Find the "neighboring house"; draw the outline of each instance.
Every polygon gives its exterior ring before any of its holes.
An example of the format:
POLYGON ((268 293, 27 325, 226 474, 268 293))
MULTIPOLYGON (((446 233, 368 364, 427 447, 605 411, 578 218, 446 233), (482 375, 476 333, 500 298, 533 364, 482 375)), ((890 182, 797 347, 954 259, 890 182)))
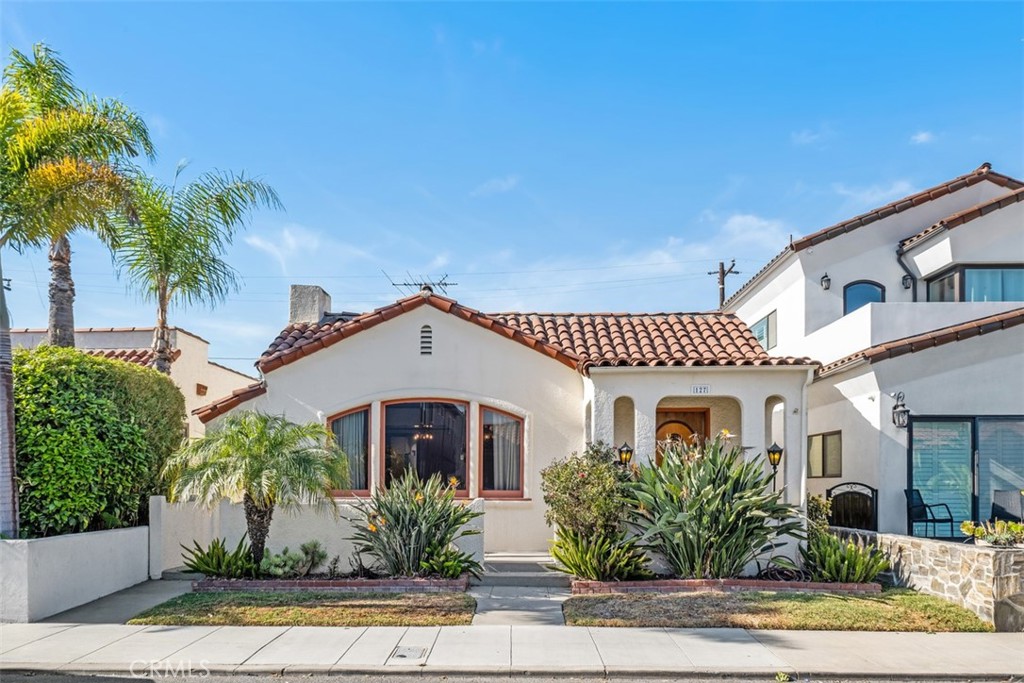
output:
POLYGON ((485 547, 487 551, 547 551, 552 532, 545 524, 540 477, 541 469, 594 441, 633 446, 639 461, 656 457, 656 439, 710 435, 727 428, 738 444, 762 454, 774 440, 786 449, 779 475, 785 481, 787 500, 804 503, 806 419, 806 390, 816 366, 805 358, 769 356, 738 317, 725 314, 483 313, 426 290, 366 314, 331 313, 330 297, 318 287, 292 286, 289 323, 256 364, 265 378, 196 411, 205 423, 235 409, 255 409, 282 414, 295 421, 319 421, 330 428, 349 457, 352 487, 340 496, 363 496, 412 467, 421 477, 439 473, 454 483, 460 496, 485 499, 485 547))
MULTIPOLYGON (((985 164, 975 171, 791 242, 787 247, 726 302, 725 308, 747 322, 769 353, 808 356, 823 363, 809 390, 808 491, 820 494, 841 483, 859 482, 878 489, 875 511, 880 530, 921 535, 957 535, 961 520, 990 518, 994 499, 1024 487, 1024 182, 998 173, 985 164), (909 509, 905 489, 918 489, 925 504, 948 506, 952 524, 911 524, 910 515, 926 513, 922 508, 909 509), (904 407, 910 411, 906 428, 893 422, 904 407)), ((945 517, 942 507, 930 511, 945 517)))
MULTIPOLYGON (((249 386, 255 378, 209 360, 209 341, 180 328, 171 327, 170 332, 170 343, 173 350, 173 359, 170 376, 184 395, 189 425, 189 436, 196 437, 205 435, 205 425, 192 412, 214 398, 228 394, 240 387, 249 386)), ((75 337, 77 347, 94 355, 117 359, 148 366, 153 356, 151 349, 154 329, 150 327, 131 327, 127 328, 76 328, 75 337)), ((14 329, 12 333, 12 347, 33 348, 46 340, 46 329, 14 329)))

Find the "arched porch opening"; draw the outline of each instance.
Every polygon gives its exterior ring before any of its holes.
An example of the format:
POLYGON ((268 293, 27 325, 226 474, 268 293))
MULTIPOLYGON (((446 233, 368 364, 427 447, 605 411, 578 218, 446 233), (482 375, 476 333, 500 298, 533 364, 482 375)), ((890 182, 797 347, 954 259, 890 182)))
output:
MULTIPOLYGON (((730 441, 735 444, 741 444, 741 404, 732 397, 712 396, 695 397, 689 396, 665 396, 658 402, 656 412, 655 437, 658 444, 679 440, 686 441, 707 439, 726 429, 735 438, 730 441)), ((660 461, 660 445, 657 452, 660 461)))

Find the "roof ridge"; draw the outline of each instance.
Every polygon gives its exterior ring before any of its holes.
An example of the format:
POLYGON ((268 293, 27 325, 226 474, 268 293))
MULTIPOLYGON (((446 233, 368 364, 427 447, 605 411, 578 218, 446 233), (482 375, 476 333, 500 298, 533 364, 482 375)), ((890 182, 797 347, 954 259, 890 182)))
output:
POLYGON ((692 316, 736 317, 736 313, 715 311, 692 312, 674 311, 650 312, 540 312, 534 311, 514 312, 504 311, 506 312, 489 312, 484 314, 491 316, 527 316, 550 317, 568 317, 572 316, 579 317, 648 317, 671 316, 692 316))

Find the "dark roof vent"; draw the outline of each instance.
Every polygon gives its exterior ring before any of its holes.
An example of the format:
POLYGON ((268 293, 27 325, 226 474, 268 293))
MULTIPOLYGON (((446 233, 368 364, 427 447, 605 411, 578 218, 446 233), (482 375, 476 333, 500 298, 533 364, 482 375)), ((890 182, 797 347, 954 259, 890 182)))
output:
POLYGON ((344 311, 342 312, 325 312, 320 321, 318 322, 322 325, 325 324, 329 324, 337 322, 347 322, 357 317, 362 314, 344 311))

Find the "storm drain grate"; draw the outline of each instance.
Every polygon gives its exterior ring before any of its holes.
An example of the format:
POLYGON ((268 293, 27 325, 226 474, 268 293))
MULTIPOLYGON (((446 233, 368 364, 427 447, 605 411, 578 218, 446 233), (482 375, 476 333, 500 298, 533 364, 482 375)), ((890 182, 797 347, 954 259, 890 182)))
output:
POLYGON ((389 659, 410 661, 422 659, 426 657, 427 651, 426 647, 410 646, 399 646, 394 649, 389 659))

